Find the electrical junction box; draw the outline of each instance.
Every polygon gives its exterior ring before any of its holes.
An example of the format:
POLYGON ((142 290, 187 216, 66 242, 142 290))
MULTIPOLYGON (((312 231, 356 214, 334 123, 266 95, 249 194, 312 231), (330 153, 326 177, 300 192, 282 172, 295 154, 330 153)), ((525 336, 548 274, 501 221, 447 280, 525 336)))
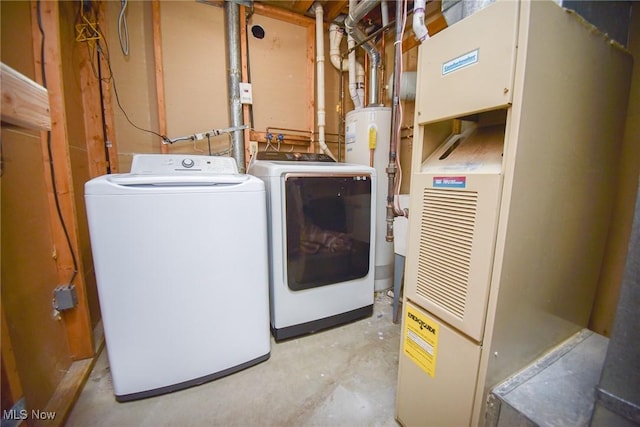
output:
POLYGON ((250 83, 239 83, 240 95, 240 100, 242 104, 252 104, 252 87, 250 83))
POLYGON ((67 310, 73 308, 78 304, 76 291, 74 285, 61 285, 54 288, 54 293, 53 304, 55 309, 59 311, 67 310))

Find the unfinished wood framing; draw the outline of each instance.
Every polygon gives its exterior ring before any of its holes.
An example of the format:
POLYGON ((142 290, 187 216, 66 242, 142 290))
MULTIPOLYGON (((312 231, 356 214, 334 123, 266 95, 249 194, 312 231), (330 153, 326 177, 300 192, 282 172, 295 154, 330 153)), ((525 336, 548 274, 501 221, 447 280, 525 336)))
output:
MULTIPOLYGON (((115 129, 115 122, 112 99, 112 94, 111 79, 103 78, 100 83, 102 87, 102 108, 104 112, 104 123, 106 134, 106 141, 104 141, 108 155, 109 169, 111 173, 119 173, 118 147, 115 129)), ((98 13, 102 37, 106 38, 109 30, 106 17, 105 5, 105 1, 98 1, 98 13)), ((98 57, 100 62, 101 70, 111 72, 109 63, 105 55, 99 53, 98 57)))
POLYGON ((95 60, 91 56, 88 43, 95 43, 92 41, 84 41, 78 50, 80 67, 79 68, 79 75, 83 108, 85 137, 90 176, 95 177, 107 173, 108 165, 105 148, 102 106, 100 94, 100 81, 94 74, 93 61, 95 60))
POLYGON ((325 6, 325 22, 329 22, 333 21, 336 17, 342 13, 344 9, 348 6, 348 1, 344 0, 339 1, 335 0, 328 2, 325 6))
POLYGON ((307 12, 307 10, 311 7, 314 2, 314 0, 301 0, 294 3, 293 9, 295 12, 303 14, 307 12))
POLYGON ((29 129, 44 130, 51 130, 50 110, 48 93, 46 89, 3 63, 0 63, 1 99, 1 118, 3 122, 29 129))
MULTIPOLYGON (((250 83, 248 73, 247 29, 246 19, 240 19, 240 28, 239 32, 240 36, 241 62, 241 81, 245 83, 250 83)), ((245 151, 245 168, 247 168, 251 159, 251 148, 250 144, 251 140, 251 129, 248 127, 243 130, 243 135, 245 151)), ((250 110, 251 106, 247 104, 242 104, 243 122, 247 126, 250 122, 250 110)), ((239 16, 243 18, 246 16, 246 6, 239 6, 239 16)))
MULTIPOLYGON (((307 137, 301 135, 283 134, 284 138, 282 144, 285 145, 291 145, 308 147, 312 143, 311 134, 307 137)), ((252 141, 256 141, 260 143, 267 143, 269 142, 266 136, 268 132, 256 131, 250 131, 250 137, 252 141)), ((277 143, 271 141, 272 146, 277 143)))
MULTIPOLYGON (((447 27, 447 22, 441 10, 442 6, 440 0, 436 1, 432 1, 427 3, 425 10, 425 24, 427 27, 429 35, 433 36, 447 27)), ((411 35, 403 39, 402 48, 402 52, 404 53, 418 46, 421 43, 416 39, 411 31, 411 35)))
MULTIPOLYGON (((31 8, 33 26, 32 31, 34 43, 34 58, 36 81, 43 82, 40 46, 41 34, 37 23, 39 14, 45 36, 44 49, 46 84, 49 95, 52 127, 49 135, 43 131, 41 138, 50 215, 54 246, 53 251, 58 273, 59 284, 68 284, 75 273, 74 283, 79 304, 73 309, 65 311, 62 316, 66 328, 71 360, 77 360, 93 357, 94 353, 90 319, 83 271, 78 239, 77 214, 74 202, 73 186, 71 180, 71 167, 68 140, 61 61, 61 50, 59 24, 59 6, 57 2, 43 2, 38 5, 32 1, 31 8), (68 240, 62 227, 58 214, 58 206, 67 228, 68 240), (51 181, 51 165, 55 165, 53 178, 55 182, 51 181), (76 257, 76 266, 69 247, 69 243, 76 257)), ((52 284, 51 293, 56 284, 52 284)))
POLYGON ((51 427, 64 426, 80 394, 94 367, 100 353, 104 348, 105 343, 102 322, 99 322, 94 331, 93 336, 97 346, 96 353, 96 357, 76 361, 72 363, 62 380, 58 385, 53 395, 49 401, 44 411, 50 413, 54 413, 57 415, 54 420, 48 420, 42 424, 51 427))
POLYGON ((304 27, 315 25, 315 20, 311 18, 282 9, 256 2, 253 5, 254 12, 264 16, 304 27))
POLYGON ((9 329, 6 318, 6 313, 0 300, 1 310, 0 308, 1 322, 1 330, 0 334, 1 340, 1 345, 2 383, 2 395, 3 409, 5 409, 5 402, 7 402, 6 406, 15 404, 19 399, 23 397, 23 392, 22 385, 17 367, 15 355, 9 333, 9 329))
MULTIPOLYGON (((258 3, 254 3, 254 11, 264 16, 300 26, 305 27, 307 32, 306 67, 306 127, 312 136, 315 128, 315 84, 316 80, 315 71, 315 20, 299 14, 281 9, 258 3)), ((315 144, 313 138, 306 151, 311 152, 315 152, 315 144)))

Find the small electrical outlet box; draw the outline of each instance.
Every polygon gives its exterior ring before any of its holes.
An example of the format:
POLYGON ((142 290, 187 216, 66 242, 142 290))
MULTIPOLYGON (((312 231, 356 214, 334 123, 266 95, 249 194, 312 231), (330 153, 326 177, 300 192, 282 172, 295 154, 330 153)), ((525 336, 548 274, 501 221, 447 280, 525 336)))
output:
POLYGON ((249 151, 251 156, 255 156, 257 154, 258 150, 258 142, 256 141, 250 141, 249 151))
POLYGON ((250 83, 241 83, 243 82, 239 83, 240 95, 240 102, 243 104, 252 104, 252 87, 250 83))
POLYGON ((61 285, 57 286, 54 290, 53 305, 56 310, 61 311, 71 309, 77 306, 77 296, 75 286, 71 284, 67 285, 61 285))

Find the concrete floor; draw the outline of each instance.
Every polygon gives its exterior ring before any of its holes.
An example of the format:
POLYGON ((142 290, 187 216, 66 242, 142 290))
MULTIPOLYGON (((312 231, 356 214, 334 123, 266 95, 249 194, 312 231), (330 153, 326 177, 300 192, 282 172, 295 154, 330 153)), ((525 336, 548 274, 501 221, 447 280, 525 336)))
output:
POLYGON ((383 293, 376 295, 373 315, 369 318, 321 332, 280 343, 272 342, 270 359, 238 373, 195 387, 169 394, 126 403, 117 403, 114 398, 106 352, 102 352, 67 422, 67 427, 82 426, 214 426, 399 426, 394 417, 394 413, 400 334, 400 325, 392 322, 392 299, 383 293))

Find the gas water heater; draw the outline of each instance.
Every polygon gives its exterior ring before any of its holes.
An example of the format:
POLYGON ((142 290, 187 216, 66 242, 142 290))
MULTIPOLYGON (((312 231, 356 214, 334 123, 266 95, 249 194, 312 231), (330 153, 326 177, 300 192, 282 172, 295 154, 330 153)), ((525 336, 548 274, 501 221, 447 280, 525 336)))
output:
POLYGON ((375 168, 378 176, 376 191, 377 195, 376 210, 375 274, 374 291, 380 291, 391 288, 393 284, 394 251, 393 242, 386 241, 386 205, 388 182, 386 178, 386 168, 388 164, 391 120, 391 107, 368 107, 350 111, 346 115, 345 139, 346 151, 346 162, 369 165, 375 168))

